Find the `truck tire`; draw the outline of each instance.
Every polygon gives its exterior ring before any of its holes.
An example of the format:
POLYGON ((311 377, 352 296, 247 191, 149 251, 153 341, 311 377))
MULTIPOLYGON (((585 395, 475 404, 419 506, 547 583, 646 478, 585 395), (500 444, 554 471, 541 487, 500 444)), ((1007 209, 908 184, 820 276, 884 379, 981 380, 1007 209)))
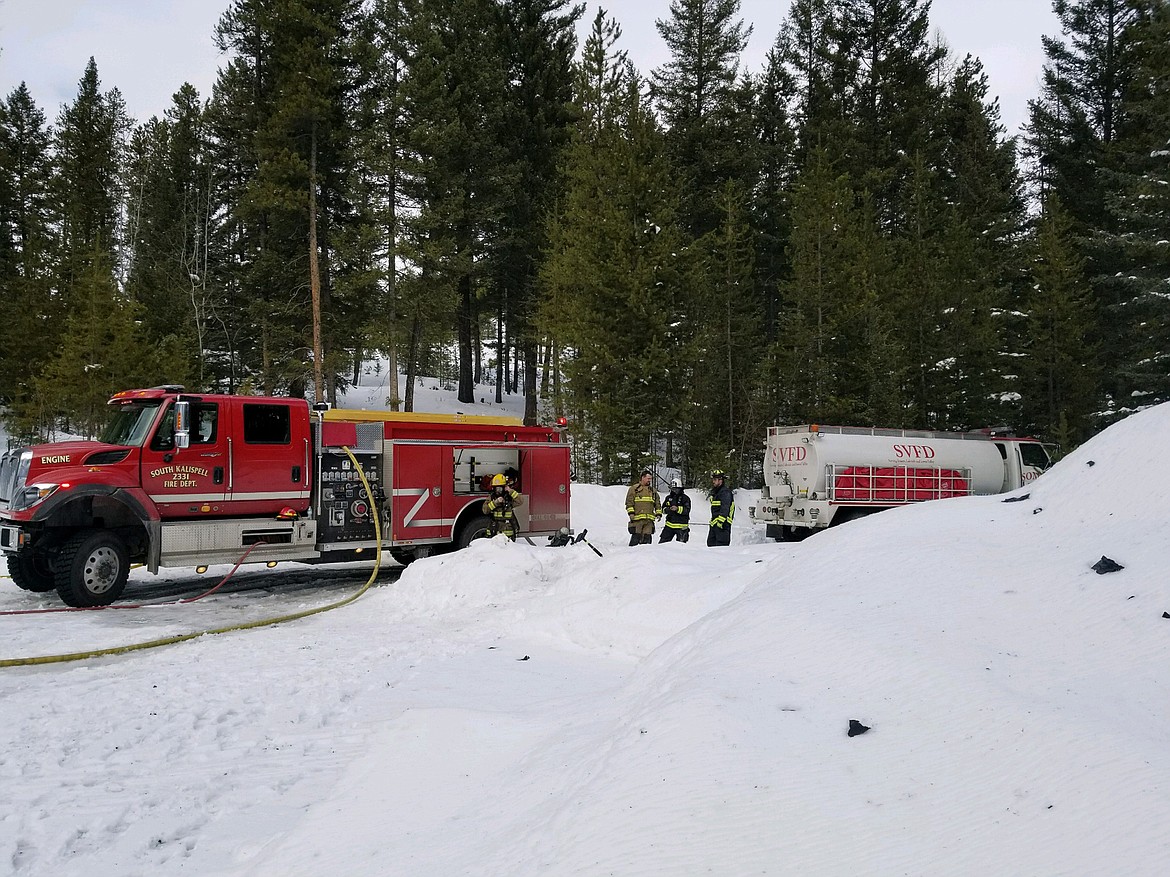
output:
POLYGON ((400 549, 390 549, 389 553, 394 561, 404 566, 408 565, 416 559, 417 555, 412 551, 400 549))
POLYGON ((56 568, 56 589, 61 600, 69 606, 79 608, 109 605, 120 596, 126 585, 129 569, 128 551, 120 538, 112 533, 104 531, 88 531, 77 534, 63 545, 56 568))
POLYGON ((15 584, 20 588, 27 591, 41 593, 50 591, 56 588, 55 577, 46 557, 41 553, 26 549, 12 556, 9 562, 9 572, 15 584))
POLYGON ((458 549, 466 548, 475 539, 490 537, 492 525, 491 519, 482 515, 471 519, 462 527, 457 544, 458 549))

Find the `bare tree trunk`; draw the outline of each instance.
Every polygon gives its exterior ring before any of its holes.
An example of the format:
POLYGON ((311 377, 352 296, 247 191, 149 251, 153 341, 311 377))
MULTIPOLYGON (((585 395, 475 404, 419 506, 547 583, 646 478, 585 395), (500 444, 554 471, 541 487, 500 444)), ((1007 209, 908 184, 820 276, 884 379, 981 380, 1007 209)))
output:
POLYGON ((540 393, 542 397, 548 397, 550 386, 550 374, 553 355, 553 343, 550 337, 546 342, 542 349, 543 357, 542 355, 543 363, 541 370, 540 393))
POLYGON ((316 139, 316 127, 314 123, 311 136, 310 154, 309 195, 309 252, 310 284, 312 304, 312 327, 314 390, 314 398, 317 403, 324 402, 323 383, 323 359, 321 337, 321 288, 318 255, 317 230, 316 165, 317 144, 316 139))
POLYGON ((505 362, 506 350, 504 342, 504 327, 503 310, 502 305, 497 315, 496 330, 496 352, 497 350, 495 377, 495 403, 502 404, 503 387, 506 376, 506 369, 505 362))
POLYGON ((469 272, 459 278, 459 301, 457 321, 458 325, 458 387, 457 398, 460 403, 471 404, 474 400, 473 357, 473 323, 472 278, 469 272))
POLYGON ((523 353, 525 362, 524 381, 525 409, 523 422, 527 425, 537 425, 536 361, 537 357, 537 349, 535 340, 529 340, 524 345, 523 353))
POLYGON ((414 412, 414 389, 416 381, 418 357, 421 335, 421 319, 416 305, 412 323, 408 348, 404 412, 414 412))

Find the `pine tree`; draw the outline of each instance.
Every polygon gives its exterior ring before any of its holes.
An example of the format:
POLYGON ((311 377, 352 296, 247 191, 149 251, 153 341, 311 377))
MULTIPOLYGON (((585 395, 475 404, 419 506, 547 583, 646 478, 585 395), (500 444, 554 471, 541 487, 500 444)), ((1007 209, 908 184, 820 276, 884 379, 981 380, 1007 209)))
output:
POLYGON ((1047 61, 1044 68, 1041 97, 1029 103, 1030 118, 1026 134, 1034 182, 1040 197, 1058 196, 1073 221, 1078 234, 1099 226, 1104 212, 1104 192, 1098 170, 1103 164, 1105 150, 1113 141, 1122 122, 1121 99, 1131 78, 1132 60, 1126 31, 1137 15, 1131 0, 1053 0, 1052 7, 1060 23, 1063 39, 1044 35, 1042 42, 1047 61))
POLYGON ((848 422, 850 406, 844 399, 849 390, 844 384, 843 365, 851 353, 842 343, 841 325, 847 302, 854 292, 850 274, 848 242, 858 223, 850 180, 833 167, 824 149, 811 150, 793 194, 792 231, 788 255, 792 268, 791 278, 782 286, 786 308, 782 314, 773 377, 783 390, 776 419, 780 422, 848 422))
MULTIPOLYGON (((532 325, 537 297, 537 273, 545 243, 548 214, 558 198, 561 181, 557 173, 576 115, 572 106, 573 58, 576 48, 574 27, 585 6, 569 6, 569 0, 510 0, 499 6, 508 83, 500 139, 505 145, 510 178, 514 182, 502 204, 500 231, 495 257, 498 312, 508 321, 524 360, 525 423, 537 423, 537 349, 539 340, 532 325)), ((497 351, 502 366, 503 350, 497 351)), ((501 388, 497 380, 497 399, 501 388)))
POLYGON ((695 244, 702 266, 696 298, 687 309, 693 322, 692 357, 698 368, 687 378, 688 396, 694 402, 687 434, 688 461, 693 469, 725 468, 736 479, 750 468, 757 441, 769 419, 760 398, 761 381, 755 367, 764 342, 762 304, 757 291, 755 258, 756 244, 749 222, 748 198, 737 184, 727 182, 721 200, 723 223, 695 244))
POLYGON ((149 342, 140 326, 138 306, 123 295, 114 282, 108 254, 95 249, 85 261, 85 272, 75 278, 73 294, 60 349, 34 381, 37 409, 48 415, 37 425, 42 433, 60 423, 70 430, 88 436, 96 435, 106 420, 107 402, 114 393, 127 388, 153 385, 161 381, 183 383, 186 377, 183 351, 172 343, 156 345, 149 342))
MULTIPOLYGON (((547 294, 542 307, 542 326, 563 344, 566 406, 574 422, 574 442, 595 449, 596 459, 582 468, 607 483, 627 478, 650 450, 653 436, 683 423, 685 383, 691 376, 682 306, 688 295, 687 249, 671 194, 676 190, 661 133, 630 68, 618 93, 605 92, 604 105, 587 117, 566 158, 567 189, 563 209, 551 224, 549 255, 540 277, 547 294)), ((604 33, 596 24, 584 50, 593 71, 611 68, 604 33)))
POLYGON ((1106 207, 1111 222, 1095 233, 1090 253, 1110 253, 1119 270, 1094 281, 1118 331, 1110 340, 1109 401, 1111 413, 1121 414, 1133 407, 1151 405, 1170 400, 1170 296, 1166 295, 1170 268, 1170 92, 1170 6, 1160 0, 1145 0, 1135 5, 1140 12, 1126 35, 1133 62, 1131 77, 1121 103, 1121 120, 1110 156, 1106 207))
POLYGON ((848 128, 838 123, 831 131, 838 140, 836 154, 844 158, 851 177, 871 196, 882 228, 897 229, 912 196, 907 187, 916 160, 933 158, 933 122, 940 101, 934 74, 943 57, 943 49, 929 42, 928 0, 841 0, 839 16, 834 21, 835 67, 848 78, 843 85, 842 119, 848 119, 848 128))
POLYGON ((819 141, 818 133, 833 117, 831 105, 843 95, 833 87, 834 71, 840 69, 834 39, 839 30, 835 15, 835 8, 829 0, 793 0, 776 39, 768 65, 781 64, 792 82, 793 104, 792 110, 800 144, 807 149, 819 141))
POLYGON ((1094 318, 1091 294, 1085 279, 1084 262, 1076 252, 1072 221, 1055 198, 1045 202, 1035 237, 1033 266, 1031 272, 1033 287, 1027 302, 1025 357, 1021 360, 1019 388, 1022 397, 1020 408, 1025 418, 1024 429, 1073 447, 1088 438, 1093 431, 1089 417, 1097 392, 1096 352, 1090 334, 1094 318))
POLYGON ((6 303, 6 317, 0 329, 0 400, 19 414, 30 396, 31 380, 55 348, 55 327, 61 324, 59 299, 54 294, 54 264, 56 255, 50 193, 52 170, 50 151, 52 135, 43 112, 36 105, 24 83, 0 103, 0 299, 6 303))
POLYGON ((499 136, 503 121, 506 69, 501 50, 501 37, 493 4, 487 0, 428 0, 412 7, 407 34, 407 75, 402 87, 409 115, 407 145, 410 158, 404 190, 417 207, 408 229, 416 270, 428 287, 454 297, 457 303, 458 398, 462 403, 474 401, 474 340, 478 331, 478 301, 487 279, 483 262, 499 229, 502 195, 513 182, 499 136))
MULTIPOLYGON (((337 273, 351 270, 334 252, 341 225, 363 221, 353 215, 351 160, 350 97, 359 73, 355 59, 355 34, 362 14, 357 0, 282 0, 267 4, 237 0, 222 17, 216 31, 220 49, 236 53, 232 64, 222 71, 216 97, 237 104, 212 113, 213 132, 226 140, 221 148, 243 158, 243 172, 230 206, 232 222, 238 222, 242 252, 233 285, 241 288, 245 315, 260 343, 260 382, 266 392, 285 387, 295 394, 302 392, 312 376, 317 395, 335 394, 338 359, 349 355, 332 353, 353 347, 363 319, 350 319, 350 309, 360 311, 362 303, 333 302, 337 273)), ((359 257, 354 271, 364 270, 359 257)))
POLYGON ((722 218, 719 202, 725 181, 735 179, 749 185, 741 163, 752 158, 744 145, 750 141, 750 128, 739 127, 746 121, 733 111, 740 57, 752 30, 739 18, 740 0, 672 0, 669 19, 657 19, 656 26, 671 53, 671 59, 652 74, 654 100, 668 132, 667 139, 672 157, 684 182, 684 210, 692 233, 696 238, 718 227, 722 218))
POLYGON ((779 287, 790 269, 784 257, 790 232, 790 194, 797 174, 796 155, 796 137, 789 111, 795 86, 777 51, 773 49, 768 55, 765 69, 760 80, 754 120, 759 161, 758 182, 753 191, 753 225, 756 230, 756 250, 757 284, 763 309, 761 316, 765 340, 770 343, 775 340, 781 305, 779 287))
POLYGON ((370 318, 370 342, 384 351, 387 358, 388 408, 398 411, 404 403, 399 376, 409 335, 409 315, 411 307, 404 294, 407 288, 400 280, 403 245, 402 211, 405 205, 402 187, 407 120, 402 86, 406 57, 404 38, 408 9, 403 0, 376 0, 365 21, 359 46, 369 59, 362 66, 370 72, 356 92, 355 150, 359 158, 361 186, 369 204, 371 267, 376 303, 370 318))
POLYGON ((52 186, 60 232, 62 294, 68 308, 73 280, 83 274, 88 275, 94 252, 110 256, 105 262, 112 272, 120 270, 124 180, 122 172, 129 122, 120 92, 115 88, 103 94, 96 64, 91 58, 80 81, 77 95, 73 102, 61 110, 54 131, 54 149, 56 172, 52 186))
POLYGON ((209 300, 206 272, 206 228, 209 221, 207 181, 203 155, 202 112, 198 93, 187 83, 175 94, 163 120, 152 119, 134 131, 129 148, 128 252, 129 274, 126 288, 140 305, 146 336, 159 344, 168 338, 187 351, 191 371, 199 388, 204 388, 209 377, 204 348, 208 340, 209 300))

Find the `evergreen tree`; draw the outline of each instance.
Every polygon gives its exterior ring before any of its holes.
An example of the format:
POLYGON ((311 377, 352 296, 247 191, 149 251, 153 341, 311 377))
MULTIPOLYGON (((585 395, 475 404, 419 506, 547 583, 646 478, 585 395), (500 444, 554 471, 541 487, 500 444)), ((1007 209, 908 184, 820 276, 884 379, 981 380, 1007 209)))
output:
POLYGON ((914 195, 908 188, 915 161, 933 159, 933 121, 938 111, 939 93, 934 76, 945 52, 929 42, 928 0, 841 0, 839 16, 834 19, 835 66, 849 78, 843 83, 841 112, 849 127, 837 123, 832 132, 836 138, 837 154, 846 160, 851 178, 872 196, 878 220, 884 229, 897 229, 914 195))
POLYGON ((1131 0, 1053 0, 1052 7, 1060 23, 1063 39, 1046 35, 1041 39, 1047 60, 1044 67, 1041 97, 1029 103, 1030 118, 1026 134, 1033 170, 1033 181, 1041 197, 1058 196, 1073 221, 1078 234, 1099 226, 1104 212, 1103 182, 1098 172, 1122 122, 1121 99, 1131 78, 1132 60, 1126 31, 1137 15, 1131 0))
POLYGON ((403 0, 376 0, 366 20, 359 45, 369 58, 362 66, 370 72, 357 90, 355 144, 362 189, 369 204, 371 268, 377 302, 370 320, 371 343, 385 351, 387 359, 388 408, 399 411, 404 401, 398 379, 409 335, 409 315, 413 307, 404 294, 408 287, 400 282, 403 247, 402 211, 404 207, 403 174, 407 120, 402 86, 406 57, 404 38, 409 10, 403 0))
POLYGON ((91 57, 80 82, 74 102, 61 110, 54 131, 54 152, 56 171, 52 187, 59 229, 61 250, 61 288, 65 305, 69 307, 73 280, 83 274, 88 276, 94 252, 110 256, 104 262, 112 272, 120 270, 122 219, 124 192, 123 168, 129 122, 120 92, 115 88, 103 94, 96 64, 91 57))
POLYGON ((1135 5, 1139 12, 1126 36, 1133 58, 1132 74, 1121 104, 1121 120, 1111 153, 1112 172, 1105 174, 1109 189, 1105 199, 1110 222, 1095 233, 1089 252, 1111 254, 1120 270, 1094 279, 1103 303, 1112 313, 1109 322, 1119 330, 1109 339, 1110 361, 1108 388, 1110 413, 1121 414, 1133 407, 1151 405, 1170 400, 1170 296, 1167 289, 1170 276, 1170 99, 1170 6, 1162 0, 1143 0, 1135 5))
POLYGON ((1094 318, 1092 299, 1084 274, 1084 262, 1076 252, 1072 222, 1055 198, 1045 203, 1035 238, 1033 267, 1031 271, 1032 291, 1026 303, 1026 356, 1021 360, 1019 388, 1022 398, 1020 406, 1027 430, 1071 448, 1091 436, 1092 426, 1089 418, 1097 392, 1096 352, 1090 334, 1094 318))
POLYGON ((667 139, 672 157, 684 182, 684 210, 692 233, 696 238, 718 227, 723 219, 719 204, 726 180, 746 181, 742 162, 752 159, 744 144, 750 142, 750 121, 733 112, 739 59, 752 30, 739 18, 740 0, 672 0, 669 19, 657 19, 656 26, 671 53, 671 59, 652 73, 654 99, 668 132, 667 139))
POLYGON ((474 401, 474 344, 479 316, 478 299, 487 280, 483 262, 499 231, 502 195, 514 182, 499 137, 503 122, 506 69, 501 50, 501 37, 493 3, 488 0, 417 0, 408 19, 406 79, 401 86, 409 117, 407 139, 410 160, 404 190, 417 207, 408 229, 413 259, 426 287, 454 297, 457 303, 458 400, 467 403, 474 401))
POLYGON ((247 318, 257 329, 261 344, 260 380, 267 393, 284 386, 294 393, 301 393, 312 375, 318 396, 336 393, 336 362, 332 351, 353 348, 362 320, 350 318, 361 303, 334 301, 336 272, 348 270, 334 250, 342 225, 356 221, 347 185, 353 182, 350 118, 351 94, 359 73, 355 60, 356 35, 361 13, 359 0, 281 0, 267 4, 237 0, 220 19, 216 34, 221 49, 235 51, 234 63, 221 73, 222 95, 241 102, 233 127, 219 129, 230 141, 225 145, 250 161, 239 199, 230 205, 234 218, 242 224, 244 251, 239 282, 245 297, 247 318), (326 325, 323 315, 333 313, 334 319, 326 325))
POLYGON ((790 232, 790 194, 797 174, 795 133, 789 113, 795 84, 774 48, 768 55, 766 67, 760 80, 758 100, 755 109, 756 146, 759 159, 758 182, 753 191, 753 226, 756 230, 756 245, 757 286, 762 307, 762 320, 765 339, 770 342, 775 340, 780 309, 779 286, 789 270, 784 256, 790 232))
POLYGON ((997 105, 987 101, 987 83, 979 62, 969 57, 959 64, 946 86, 935 130, 937 160, 928 165, 921 153, 913 158, 905 225, 898 237, 897 323, 902 328, 909 372, 907 424, 940 428, 972 428, 998 421, 998 400, 1004 392, 1000 353, 1004 340, 999 321, 1018 282, 1018 260, 1015 250, 1022 232, 1023 208, 1011 144, 1001 140, 997 105))
POLYGON ((93 437, 106 421, 108 399, 116 392, 132 387, 149 386, 161 382, 183 382, 186 376, 183 352, 168 342, 160 346, 150 343, 139 324, 140 309, 119 291, 113 277, 108 254, 95 249, 85 261, 85 272, 75 278, 72 300, 59 350, 35 381, 38 410, 47 415, 37 426, 44 433, 60 423, 70 431, 93 437))
POLYGON ((854 293, 850 273, 848 241, 858 223, 850 180, 833 167, 824 149, 811 150, 792 197, 792 233, 787 257, 792 266, 790 279, 782 286, 786 308, 782 314, 773 377, 782 390, 776 419, 780 422, 847 422, 850 405, 845 397, 851 390, 844 385, 843 364, 852 353, 844 346, 841 326, 847 302, 854 293))
POLYGON ((264 225, 245 222, 235 206, 243 202, 249 181, 255 176, 258 162, 253 136, 258 111, 256 77, 250 64, 238 56, 221 69, 203 118, 204 124, 210 220, 206 230, 207 250, 205 285, 208 295, 208 336, 203 349, 211 373, 207 379, 229 393, 254 386, 251 375, 268 373, 269 354, 264 321, 253 321, 248 312, 257 280, 257 269, 254 254, 257 246, 265 240, 264 225))
MULTIPOLYGON (((508 84, 500 138, 505 145, 509 179, 515 181, 502 205, 500 229, 494 260, 496 271, 495 290, 500 297, 498 312, 509 321, 524 360, 525 423, 537 423, 537 336, 532 325, 537 295, 537 273, 545 243, 544 235, 550 210, 556 202, 561 184, 557 171, 576 115, 572 108, 573 62, 576 45, 574 27, 585 6, 569 6, 569 0, 508 0, 499 5, 508 84)), ((503 350, 497 350, 499 362, 503 365, 503 350)), ((497 401, 503 383, 497 379, 497 401)))
MULTIPOLYGON (((651 450, 652 437, 683 422, 685 383, 691 376, 682 304, 688 295, 687 249, 671 194, 676 190, 661 133, 629 67, 619 93, 604 92, 603 106, 595 105, 570 148, 566 163, 567 189, 563 209, 551 225, 549 254, 540 278, 549 295, 543 300, 542 325, 565 346, 566 409, 573 415, 575 443, 596 448, 596 470, 591 462, 582 469, 608 483, 629 477, 651 450)), ((599 19, 586 43, 584 81, 612 66, 604 22, 599 19)))
POLYGON ((747 457, 754 452, 769 419, 759 394, 762 385, 756 367, 764 342, 762 305, 757 294, 754 235, 749 224, 749 209, 747 196, 734 182, 726 182, 721 200, 724 216, 721 226, 695 244, 702 264, 701 294, 688 310, 694 326, 691 359, 699 365, 687 380, 688 395, 694 402, 687 435, 688 459, 692 467, 707 471, 713 468, 726 468, 737 480, 755 462, 747 457))
POLYGON ((140 305, 145 335, 157 343, 173 338, 177 346, 188 351, 189 369, 201 389, 208 378, 204 352, 208 339, 209 297, 206 264, 206 228, 209 221, 207 184, 203 158, 202 111, 197 91, 187 83, 176 93, 164 120, 152 119, 135 131, 130 144, 128 222, 129 267, 128 291, 140 305))
POLYGON ((0 401, 19 413, 30 397, 31 380, 55 348, 55 327, 60 324, 61 305, 54 291, 55 246, 50 191, 52 172, 50 149, 52 135, 43 112, 36 105, 24 83, 0 103, 0 299, 6 303, 6 316, 0 331, 0 401))
POLYGON ((793 0, 776 39, 768 65, 780 64, 792 82, 792 111, 800 144, 806 149, 818 142, 823 129, 833 117, 832 105, 844 95, 832 84, 840 78, 834 72, 840 70, 834 39, 840 29, 835 16, 835 7, 830 0, 793 0))

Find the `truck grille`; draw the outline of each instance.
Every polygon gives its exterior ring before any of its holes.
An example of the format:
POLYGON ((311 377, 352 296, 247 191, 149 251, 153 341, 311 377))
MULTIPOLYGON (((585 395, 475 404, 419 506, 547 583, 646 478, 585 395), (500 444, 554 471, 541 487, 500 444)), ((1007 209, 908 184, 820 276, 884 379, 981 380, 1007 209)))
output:
POLYGON ((21 468, 21 461, 24 448, 15 448, 4 453, 0 458, 0 508, 7 508, 10 504, 16 490, 23 486, 21 468))

